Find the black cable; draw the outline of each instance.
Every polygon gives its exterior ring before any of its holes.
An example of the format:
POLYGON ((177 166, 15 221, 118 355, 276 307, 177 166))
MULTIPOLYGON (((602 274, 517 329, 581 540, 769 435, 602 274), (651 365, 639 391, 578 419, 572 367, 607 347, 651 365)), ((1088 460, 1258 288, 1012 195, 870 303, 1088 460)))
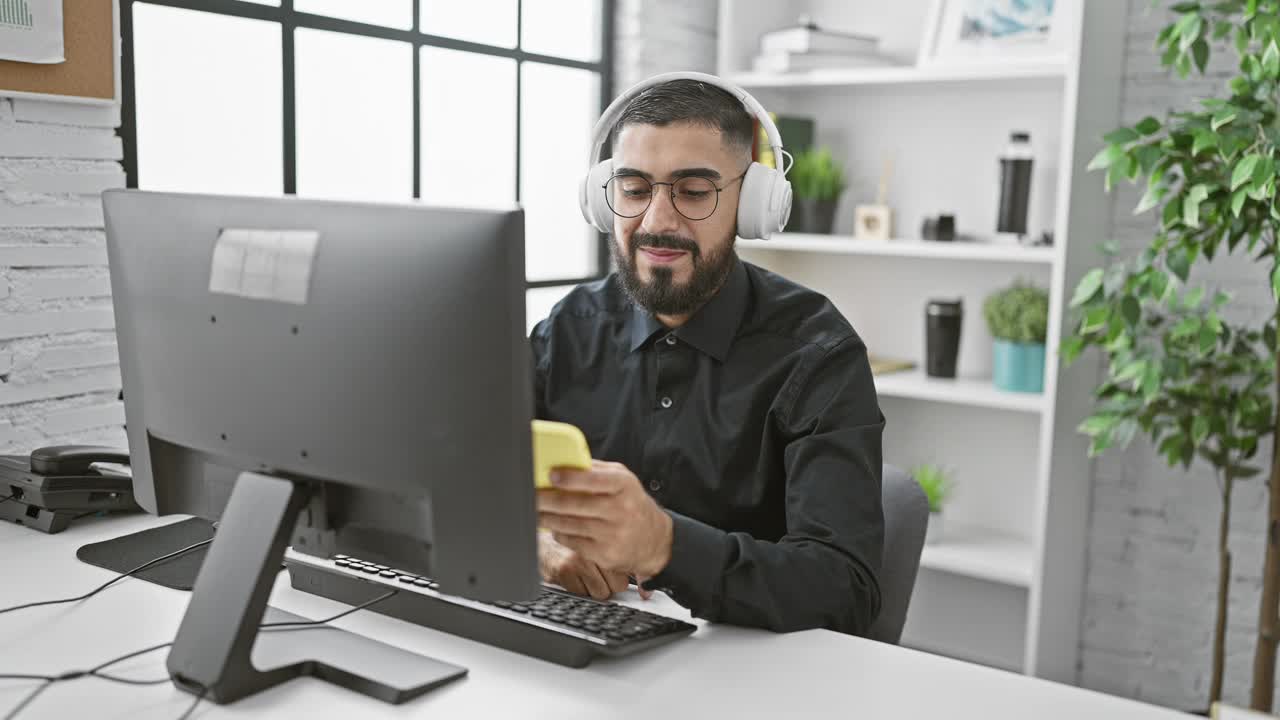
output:
POLYGON ((399 588, 393 588, 389 592, 342 612, 325 619, 309 621, 302 621, 267 623, 260 625, 259 629, 312 626, 326 624, 383 601, 399 593, 399 588))
POLYGON ((0 504, 1 504, 12 499, 16 497, 15 493, 1 498, 0 499, 0 504))
POLYGON ((208 687, 201 686, 201 690, 191 705, 186 711, 178 720, 187 720, 206 695, 208 691, 208 687))
POLYGON ((56 679, 50 679, 45 681, 32 692, 27 695, 20 703, 6 714, 4 720, 13 720, 22 710, 28 706, 43 692, 57 681, 56 679))
MULTIPOLYGON (((11 720, 52 684, 63 681, 89 677, 125 684, 144 686, 171 683, 172 679, 168 677, 155 680, 137 680, 111 675, 101 672, 105 668, 147 653, 172 646, 172 641, 135 651, 104 662, 87 671, 71 671, 58 676, 11 674, 0 674, 0 679, 20 679, 43 680, 42 684, 5 716, 4 720, 11 720)), ((317 620, 268 623, 259 626, 259 630, 270 632, 292 631, 317 628, 394 596, 401 592, 397 587, 388 592, 330 617, 317 620)), ((194 702, 179 720, 188 718, 208 692, 208 688, 201 686, 201 691, 194 702)))
POLYGON ((57 600, 36 602, 0 609, 0 615, 19 610, 42 606, 60 604, 79 601, 91 597, 117 582, 133 575, 151 566, 211 543, 212 538, 189 546, 152 560, 116 577, 93 590, 81 596, 57 600))

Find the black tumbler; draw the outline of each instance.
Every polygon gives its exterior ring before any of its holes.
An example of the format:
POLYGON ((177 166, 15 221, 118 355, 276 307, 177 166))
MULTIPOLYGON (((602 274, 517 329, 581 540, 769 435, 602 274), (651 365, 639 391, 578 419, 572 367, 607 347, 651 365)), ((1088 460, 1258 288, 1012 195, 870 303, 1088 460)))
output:
POLYGON ((930 300, 926 307, 926 374, 932 377, 955 378, 960 340, 963 310, 961 300, 930 300))

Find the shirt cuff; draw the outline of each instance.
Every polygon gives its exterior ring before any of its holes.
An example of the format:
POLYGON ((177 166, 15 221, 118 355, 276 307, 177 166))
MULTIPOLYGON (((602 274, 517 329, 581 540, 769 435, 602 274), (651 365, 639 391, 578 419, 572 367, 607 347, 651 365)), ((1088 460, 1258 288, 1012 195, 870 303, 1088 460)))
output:
POLYGON ((698 617, 709 618, 718 606, 723 571, 729 551, 729 537, 724 531, 680 514, 667 510, 673 521, 671 555, 667 567, 643 584, 644 589, 663 591, 698 617))

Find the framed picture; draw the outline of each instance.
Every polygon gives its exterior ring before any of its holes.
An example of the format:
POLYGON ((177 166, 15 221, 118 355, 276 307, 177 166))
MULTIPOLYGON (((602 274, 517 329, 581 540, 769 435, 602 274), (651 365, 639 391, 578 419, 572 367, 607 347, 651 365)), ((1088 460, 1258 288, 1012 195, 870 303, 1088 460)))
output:
POLYGON ((918 65, 988 64, 1005 61, 1043 62, 1062 61, 1066 54, 1067 23, 1071 14, 1062 10, 1077 0, 932 0, 918 57, 918 65))

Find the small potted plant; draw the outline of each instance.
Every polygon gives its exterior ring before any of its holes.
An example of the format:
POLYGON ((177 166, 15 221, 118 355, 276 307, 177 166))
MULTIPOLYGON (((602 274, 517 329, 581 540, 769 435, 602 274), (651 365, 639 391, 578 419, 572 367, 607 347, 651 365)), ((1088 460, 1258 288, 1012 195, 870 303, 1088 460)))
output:
POLYGON ((934 464, 923 464, 913 469, 912 474, 925 493, 928 501, 930 513, 925 540, 926 544, 934 544, 940 541, 942 532, 942 513, 944 505, 952 490, 952 483, 946 470, 941 466, 934 464))
POLYGON ((1038 393, 1043 392, 1049 297, 1044 289, 1018 281, 1012 286, 992 294, 984 302, 984 315, 994 340, 993 365, 993 382, 998 389, 1015 392, 1038 393))
POLYGON ((793 199, 791 215, 785 229, 789 232, 828 234, 832 233, 838 201, 846 186, 843 169, 834 161, 829 150, 824 149, 806 149, 795 156, 793 165, 788 174, 788 178, 792 185, 793 199))

